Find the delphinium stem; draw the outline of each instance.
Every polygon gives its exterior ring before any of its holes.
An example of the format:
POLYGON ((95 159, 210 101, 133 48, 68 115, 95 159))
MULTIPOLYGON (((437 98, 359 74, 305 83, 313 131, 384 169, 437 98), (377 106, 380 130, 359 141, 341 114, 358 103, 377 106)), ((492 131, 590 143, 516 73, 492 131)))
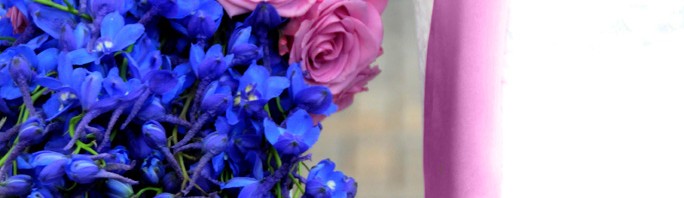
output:
POLYGON ((201 79, 195 91, 194 98, 192 105, 190 108, 190 116, 191 120, 196 120, 194 119, 195 114, 198 110, 198 109, 203 97, 205 89, 208 87, 211 82, 211 78, 206 77, 202 79, 201 79))
POLYGON ((108 123, 103 139, 101 143, 98 147, 98 151, 102 151, 102 149, 106 148, 110 143, 110 136, 112 129, 113 129, 116 122, 125 109, 126 107, 127 109, 128 105, 120 105, 112 114, 108 123))
POLYGON ((103 111, 98 109, 94 109, 96 110, 91 110, 86 113, 82 118, 73 135, 71 140, 69 142, 64 148, 64 150, 67 150, 73 147, 81 136, 84 131, 84 130, 89 123, 95 118, 103 113, 103 111))
POLYGON ((160 148, 161 152, 165 155, 165 157, 169 162, 172 168, 175 171, 179 178, 183 178, 183 171, 182 171, 178 161, 176 161, 176 160, 168 147, 162 147, 160 148))
POLYGON ((141 110, 142 106, 150 95, 151 95, 151 91, 148 89, 147 88, 135 102, 130 113, 127 118, 121 126, 120 129, 121 130, 125 129, 126 126, 136 117, 137 113, 141 110))
POLYGON ((17 84, 22 94, 22 98, 24 103, 30 114, 31 115, 35 116, 39 116, 37 113, 33 104, 33 101, 31 97, 31 93, 30 93, 28 84, 26 78, 22 75, 20 75, 15 81, 17 84))
POLYGON ((213 156, 212 154, 208 152, 202 156, 196 166, 192 176, 189 182, 189 186, 182 190, 182 192, 184 195, 188 194, 195 184, 196 181, 199 177, 202 171, 202 170, 211 159, 213 156))

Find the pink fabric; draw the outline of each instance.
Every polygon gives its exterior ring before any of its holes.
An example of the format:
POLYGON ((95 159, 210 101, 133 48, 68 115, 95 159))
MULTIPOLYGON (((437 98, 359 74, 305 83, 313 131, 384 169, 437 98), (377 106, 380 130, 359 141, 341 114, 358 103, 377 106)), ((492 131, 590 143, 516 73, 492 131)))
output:
POLYGON ((501 48, 503 30, 501 21, 503 0, 435 0, 428 51, 425 92, 424 165, 425 187, 425 197, 481 198, 500 197, 500 137, 497 123, 497 115, 499 111, 499 93, 501 80, 498 73, 500 59, 503 54, 501 48))

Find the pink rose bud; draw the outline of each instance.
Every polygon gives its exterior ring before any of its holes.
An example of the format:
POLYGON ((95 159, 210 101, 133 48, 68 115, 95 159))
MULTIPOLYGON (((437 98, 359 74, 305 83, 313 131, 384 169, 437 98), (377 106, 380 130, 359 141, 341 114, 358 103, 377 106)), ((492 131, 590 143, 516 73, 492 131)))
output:
POLYGON ((28 19, 21 13, 17 7, 12 7, 6 12, 6 16, 9 17, 12 24, 14 34, 22 34, 28 25, 28 19))

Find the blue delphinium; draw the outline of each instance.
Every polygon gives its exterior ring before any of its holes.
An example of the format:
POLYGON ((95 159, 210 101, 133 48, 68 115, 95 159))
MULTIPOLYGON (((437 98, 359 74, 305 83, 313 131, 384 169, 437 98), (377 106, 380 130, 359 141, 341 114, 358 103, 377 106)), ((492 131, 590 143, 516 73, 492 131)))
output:
POLYGON ((303 110, 297 110, 284 121, 284 127, 280 127, 270 120, 266 119, 263 123, 265 131, 265 135, 268 142, 272 144, 280 154, 287 155, 298 155, 303 153, 313 146, 318 139, 320 132, 320 127, 313 124, 313 120, 307 112, 303 110))
POLYGON ((306 184, 306 192, 304 197, 328 197, 337 198, 354 197, 356 193, 356 187, 357 185, 353 178, 348 177, 341 172, 335 170, 335 163, 327 159, 322 161, 311 169, 306 184))
POLYGON ((337 111, 331 91, 327 87, 309 84, 304 80, 305 72, 298 63, 287 64, 287 55, 280 54, 277 50, 279 36, 288 19, 281 17, 273 6, 265 2, 258 4, 253 12, 240 16, 226 17, 220 4, 213 0, 68 0, 62 1, 40 0, 0 1, 0 16, 4 16, 10 8, 14 18, 0 17, 0 154, 0 196, 43 197, 168 197, 191 196, 226 197, 287 197, 291 194, 307 197, 347 197, 356 195, 356 181, 335 170, 333 162, 325 160, 312 169, 307 180, 298 168, 312 156, 303 154, 318 141, 322 127, 315 116, 328 116, 337 111), (15 26, 25 26, 25 31, 15 30, 15 26))

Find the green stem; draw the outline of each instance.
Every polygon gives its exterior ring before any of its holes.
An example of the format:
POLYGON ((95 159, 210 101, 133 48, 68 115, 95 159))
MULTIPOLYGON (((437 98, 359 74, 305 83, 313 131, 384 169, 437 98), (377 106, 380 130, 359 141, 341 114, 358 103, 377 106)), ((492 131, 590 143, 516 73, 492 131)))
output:
POLYGON ((18 173, 17 161, 15 159, 13 162, 13 171, 14 175, 17 175, 18 173))
MULTIPOLYGON (((124 58, 120 70, 120 76, 126 83, 127 79, 127 75, 128 59, 126 58, 124 58)), ((134 45, 129 45, 125 51, 128 53, 132 52, 134 45)))
POLYGON ((16 38, 10 37, 8 37, 0 36, 0 40, 4 40, 12 42, 16 41, 16 38))
POLYGON ((284 118, 286 118, 287 117, 283 108, 281 104, 281 100, 280 97, 276 97, 276 101, 277 107, 281 113, 284 118))
POLYGON ((156 187, 147 187, 145 188, 144 188, 137 192, 133 197, 140 197, 143 193, 147 191, 151 191, 151 190, 156 192, 156 194, 154 195, 162 193, 164 191, 160 188, 156 187))
POLYGON ((0 159, 0 167, 4 165, 8 159, 10 153, 12 153, 12 152, 15 148, 15 146, 16 144, 12 146, 5 155, 1 158, 0 159))
MULTIPOLYGON (((274 156, 275 161, 277 166, 276 169, 281 167, 282 166, 282 162, 277 151, 274 147, 271 147, 271 155, 274 156)), ((276 185, 276 195, 278 198, 282 198, 282 191, 280 186, 280 182, 279 181, 276 185)))
POLYGON ((271 147, 272 154, 273 154, 276 161, 277 168, 280 168, 278 167, 282 166, 282 162, 277 151, 276 151, 274 147, 271 147))
POLYGON ((34 2, 48 6, 52 7, 59 10, 71 13, 72 14, 76 15, 89 21, 92 21, 92 17, 84 13, 79 13, 79 11, 73 8, 69 8, 68 6, 61 5, 54 2, 50 0, 33 0, 34 2))

